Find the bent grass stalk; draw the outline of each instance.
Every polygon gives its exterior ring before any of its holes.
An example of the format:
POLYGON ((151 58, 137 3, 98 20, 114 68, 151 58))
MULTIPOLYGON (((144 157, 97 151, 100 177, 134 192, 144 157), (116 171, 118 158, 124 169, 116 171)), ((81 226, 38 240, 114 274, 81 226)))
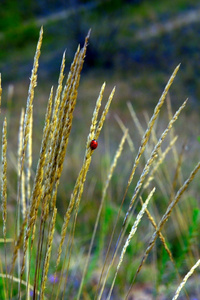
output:
MULTIPOLYGON (((13 282, 19 283, 20 281, 20 279, 14 276, 8 275, 7 274, 7 278, 11 280, 9 281, 15 281, 13 282)), ((2 273, 0 273, 0 278, 6 278, 6 275, 2 273)), ((23 280, 21 282, 22 285, 26 286, 27 284, 27 282, 23 280)), ((31 285, 29 285, 29 289, 32 290, 33 290, 34 287, 31 285)), ((41 292, 37 291, 37 295, 41 294, 39 293, 41 292)))
POLYGON ((173 298, 172 299, 172 300, 176 300, 178 297, 182 289, 185 285, 189 277, 193 274, 195 270, 200 264, 200 258, 196 263, 185 276, 182 281, 180 285, 179 285, 173 298))

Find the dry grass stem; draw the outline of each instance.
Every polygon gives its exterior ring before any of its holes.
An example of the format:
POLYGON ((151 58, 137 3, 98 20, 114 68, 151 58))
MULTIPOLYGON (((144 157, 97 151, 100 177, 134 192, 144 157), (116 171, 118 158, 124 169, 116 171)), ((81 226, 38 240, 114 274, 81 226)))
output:
POLYGON ((20 201, 22 209, 22 214, 24 220, 25 218, 26 210, 25 193, 25 187, 24 182, 25 184, 24 175, 24 171, 22 171, 22 174, 20 174, 21 168, 22 147, 23 139, 23 134, 24 116, 24 109, 22 109, 21 113, 19 129, 18 138, 18 168, 17 166, 18 172, 18 181, 22 181, 18 184, 21 184, 20 192, 21 190, 20 199, 22 201, 20 201))
POLYGON ((27 229, 31 230, 35 223, 35 218, 36 218, 42 192, 42 185, 44 172, 43 171, 45 163, 46 157, 46 153, 50 131, 50 120, 52 108, 53 92, 53 86, 51 89, 45 119, 45 126, 44 124, 42 143, 37 168, 32 192, 30 202, 29 215, 31 218, 28 224, 27 229))
MULTIPOLYGON (((30 123, 28 139, 26 151, 25 160, 25 169, 26 177, 23 170, 22 175, 21 183, 22 181, 21 188, 22 206, 25 201, 25 210, 23 215, 23 219, 25 219, 25 213, 27 209, 26 207, 28 207, 29 209, 30 203, 31 188, 30 183, 31 174, 32 160, 32 140, 33 120, 33 109, 31 110, 30 119, 30 123)), ((31 299, 30 298, 30 294, 29 275, 29 268, 31 257, 30 258, 29 244, 28 247, 26 258, 26 272, 27 292, 27 300, 31 299)))
POLYGON ((176 291, 176 292, 172 300, 176 300, 178 297, 180 293, 180 292, 185 285, 188 279, 193 273, 195 270, 200 264, 200 258, 196 263, 185 276, 182 281, 181 283, 176 291))
POLYGON ((178 184, 178 182, 180 178, 181 171, 181 167, 183 159, 183 157, 185 150, 185 145, 183 145, 182 148, 180 155, 178 157, 177 164, 174 177, 172 184, 172 188, 170 196, 170 202, 171 202, 174 196, 174 191, 175 191, 178 184))
POLYGON ((172 148, 177 140, 178 137, 176 135, 173 140, 170 143, 163 153, 161 155, 158 160, 153 167, 149 174, 148 179, 144 186, 144 189, 148 188, 148 187, 153 179, 156 177, 154 176, 159 167, 163 162, 165 160, 166 156, 168 153, 172 148))
POLYGON ((28 139, 26 153, 26 158, 25 169, 26 175, 25 179, 26 183, 26 202, 29 207, 30 196, 31 194, 30 179, 31 175, 32 159, 32 136, 33 118, 33 111, 31 111, 30 119, 30 123, 28 139))
MULTIPOLYGON (((14 239, 12 238, 6 238, 6 243, 13 243, 14 241, 14 239)), ((0 237, 0 243, 4 243, 4 239, 1 239, 0 237)))
MULTIPOLYGON (((168 118, 169 120, 171 119, 173 114, 172 111, 171 102, 169 94, 168 93, 166 101, 167 105, 168 118)), ((176 164, 178 161, 178 154, 176 148, 177 147, 173 147, 173 153, 176 164)), ((170 137, 172 140, 175 135, 173 127, 170 133, 170 137)))
MULTIPOLYGON (((15 282, 19 283, 20 281, 20 279, 10 275, 8 275, 7 278, 15 282)), ((27 282, 23 280, 21 282, 22 285, 26 286, 27 284, 27 282)), ((0 277, 3 278, 7 277, 6 276, 5 274, 0 273, 0 277)), ((33 290, 34 287, 31 285, 29 285, 29 289, 32 290, 33 290)), ((37 295, 41 294, 39 293, 41 292, 37 291, 37 295)))
POLYGON ((47 250, 44 264, 42 280, 40 281, 42 282, 41 287, 41 294, 40 298, 41 300, 44 299, 44 295, 45 287, 47 279, 48 269, 49 269, 49 265, 51 254, 52 245, 53 241, 53 238, 55 227, 56 218, 57 210, 58 209, 54 208, 53 214, 50 227, 48 239, 47 244, 47 250))
POLYGON ((1 189, 1 196, 2 206, 3 224, 3 232, 4 238, 6 241, 6 230, 7 212, 7 156, 6 158, 7 154, 7 122, 5 117, 3 125, 2 140, 2 170, 1 189))
POLYGON ((131 103, 129 102, 128 101, 127 105, 132 118, 141 137, 142 138, 144 134, 144 129, 143 129, 139 120, 135 112, 131 103))
POLYGON ((24 219, 20 229, 20 231, 17 241, 15 241, 15 243, 13 253, 11 266, 11 270, 10 273, 12 277, 14 269, 14 268, 18 253, 18 251, 22 245, 23 242, 24 232, 27 222, 28 217, 26 213, 25 219, 24 219))
MULTIPOLYGON (((6 281, 6 285, 8 284, 7 280, 8 276, 7 271, 7 256, 6 237, 7 231, 6 227, 7 219, 7 121, 5 117, 3 125, 2 138, 2 169, 1 188, 2 213, 3 223, 3 235, 4 239, 5 259, 5 263, 6 281)), ((6 297, 8 296, 7 291, 8 293, 8 286, 5 291, 6 295, 6 297)))
MULTIPOLYGON (((171 252, 167 245, 167 244, 164 237, 160 231, 158 231, 158 234, 161 241, 165 249, 168 254, 170 259, 174 266, 175 266, 175 263, 171 252)), ((148 209, 146 209, 146 213, 150 221, 155 229, 156 230, 157 230, 157 226, 155 221, 154 220, 154 219, 150 213, 148 209)), ((142 199, 141 202, 143 203, 142 199)))
MULTIPOLYGON (((134 144, 131 138, 129 132, 127 135, 127 141, 129 145, 130 151, 134 153, 135 153, 135 149, 134 144)), ((122 131, 125 133, 127 129, 123 122, 122 121, 117 114, 116 116, 115 114, 115 119, 116 119, 122 131)))

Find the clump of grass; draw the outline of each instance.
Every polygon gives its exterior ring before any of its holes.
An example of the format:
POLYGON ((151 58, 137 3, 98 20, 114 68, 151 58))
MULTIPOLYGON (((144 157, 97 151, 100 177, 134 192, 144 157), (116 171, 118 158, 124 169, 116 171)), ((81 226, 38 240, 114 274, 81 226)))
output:
MULTIPOLYGON (((140 241, 144 253, 131 279, 126 282, 122 297, 128 298, 130 294, 134 292, 134 283, 145 264, 147 258, 159 237, 173 267, 178 277, 179 285, 174 297, 175 300, 187 281, 199 264, 199 260, 191 267, 187 266, 190 270, 181 283, 181 276, 176 260, 167 240, 166 233, 161 231, 190 184, 200 168, 200 161, 194 168, 189 176, 176 191, 181 171, 182 153, 178 156, 175 146, 177 138, 171 130, 186 104, 186 100, 173 116, 169 102, 168 107, 169 123, 158 139, 155 132, 155 125, 169 89, 174 80, 180 66, 176 67, 161 96, 147 125, 147 130, 143 129, 130 103, 128 105, 132 118, 141 137, 141 144, 133 162, 127 162, 132 165, 126 186, 123 187, 124 193, 114 224, 111 235, 107 238, 108 244, 107 249, 101 249, 101 266, 97 262, 95 272, 99 271, 97 283, 90 292, 85 289, 88 283, 87 274, 95 246, 95 241, 103 208, 106 202, 107 192, 119 160, 122 154, 124 144, 127 140, 131 153, 135 153, 136 148, 128 130, 121 120, 117 117, 123 135, 103 185, 101 199, 87 256, 82 258, 83 263, 79 270, 82 274, 78 282, 79 288, 75 291, 70 291, 70 272, 74 255, 73 250, 76 245, 76 228, 81 201, 94 150, 90 145, 92 140, 98 140, 115 92, 115 87, 111 92, 99 118, 99 115, 106 84, 103 84, 96 102, 86 143, 82 166, 77 176, 64 217, 58 217, 57 208, 57 193, 72 126, 74 110, 76 105, 80 76, 86 53, 90 31, 86 37, 83 47, 78 46, 65 84, 64 82, 65 60, 65 52, 62 59, 58 84, 55 95, 52 87, 49 96, 46 113, 40 152, 33 182, 31 177, 32 161, 32 134, 34 90, 37 84, 37 74, 43 36, 43 29, 41 29, 35 56, 28 94, 26 110, 22 110, 19 128, 16 199, 16 210, 15 233, 13 237, 14 243, 7 253, 10 233, 7 229, 7 219, 11 217, 11 213, 7 209, 9 201, 7 194, 7 126, 6 117, 3 125, 2 142, 1 198, 2 204, 2 233, 5 253, 0 262, 2 285, 1 299, 13 299, 18 295, 18 299, 64 299, 81 298, 110 299, 115 291, 116 282, 124 263, 131 241, 136 235, 142 222, 148 231, 150 223, 156 231, 149 233, 147 246, 140 241), (164 162, 168 153, 173 149, 176 164, 174 180, 170 182, 169 191, 165 191, 165 184, 157 174, 164 162), (160 221, 151 212, 156 206, 155 201, 157 192, 155 188, 156 183, 168 198, 167 208, 164 213, 159 215, 160 221), (135 185, 133 180, 140 165, 143 154, 146 160, 140 171, 140 176, 135 185), (169 132, 171 133, 168 143, 164 151, 160 148, 166 140, 169 132), (51 277, 51 285, 48 284, 48 273, 51 277), (133 185, 132 197, 128 192, 133 185), (150 198, 152 204, 147 208, 150 198), (145 211, 148 218, 144 219, 145 211), (59 226, 58 219, 62 220, 59 226)), ((191 250, 190 257, 193 261, 195 257, 191 250)), ((2 92, 0 76, 0 103, 2 92)), ((169 170, 165 170, 167 175, 169 179, 169 170)))

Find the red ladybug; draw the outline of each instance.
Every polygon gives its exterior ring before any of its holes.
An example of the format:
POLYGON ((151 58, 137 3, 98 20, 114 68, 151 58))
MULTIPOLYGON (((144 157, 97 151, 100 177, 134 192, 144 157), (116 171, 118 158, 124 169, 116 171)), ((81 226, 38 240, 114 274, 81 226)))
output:
POLYGON ((93 150, 97 148, 98 146, 98 142, 94 139, 93 139, 90 144, 90 148, 93 150))

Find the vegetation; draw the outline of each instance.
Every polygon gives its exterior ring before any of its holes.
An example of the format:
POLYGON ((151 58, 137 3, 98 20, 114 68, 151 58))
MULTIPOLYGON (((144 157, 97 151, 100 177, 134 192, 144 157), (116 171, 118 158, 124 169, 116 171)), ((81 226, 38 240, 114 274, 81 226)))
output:
MULTIPOLYGON (((94 149, 91 145, 91 141, 98 140, 115 91, 113 87, 102 112, 101 104, 106 88, 103 83, 94 110, 88 135, 86 140, 85 153, 80 171, 74 176, 71 172, 67 175, 65 164, 65 155, 68 149, 69 138, 72 136, 70 143, 78 143, 74 138, 77 133, 71 128, 77 99, 80 75, 85 57, 89 36, 89 32, 82 49, 78 46, 65 85, 64 81, 65 53, 62 60, 56 93, 51 87, 46 113, 43 134, 37 168, 32 165, 33 125, 33 105, 43 33, 42 28, 36 50, 28 94, 26 110, 21 112, 18 140, 18 152, 14 155, 9 151, 7 117, 4 118, 2 135, 1 204, 2 209, 0 251, 0 286, 1 299, 70 299, 128 299, 132 295, 137 295, 137 282, 141 282, 144 290, 150 283, 151 295, 177 298, 181 291, 189 300, 192 295, 196 295, 195 282, 189 279, 200 263, 198 254, 200 214, 197 198, 199 186, 195 185, 197 173, 200 168, 200 162, 189 164, 184 171, 183 162, 185 146, 180 147, 181 142, 174 133, 174 124, 185 107, 187 99, 173 115, 168 92, 179 69, 179 64, 174 70, 155 108, 152 117, 147 122, 147 129, 144 130, 130 102, 128 107, 141 139, 138 150, 135 141, 121 119, 116 117, 123 133, 112 160, 105 154, 101 159, 95 156, 101 148, 94 149), (166 99, 169 122, 165 129, 160 132, 158 117, 166 99), (58 194, 60 180, 70 181, 70 176, 74 186, 68 186, 71 191, 58 194), (97 167, 88 181, 88 173, 94 154, 97 167), (97 183, 98 171, 102 173, 102 183, 97 183), (11 168, 10 159, 15 161, 16 171, 11 168), (186 282, 190 282, 188 290, 186 282)), ((73 167, 80 162, 80 153, 76 152, 68 158, 73 167)), ((0 87, 0 98, 3 91, 0 87)))

